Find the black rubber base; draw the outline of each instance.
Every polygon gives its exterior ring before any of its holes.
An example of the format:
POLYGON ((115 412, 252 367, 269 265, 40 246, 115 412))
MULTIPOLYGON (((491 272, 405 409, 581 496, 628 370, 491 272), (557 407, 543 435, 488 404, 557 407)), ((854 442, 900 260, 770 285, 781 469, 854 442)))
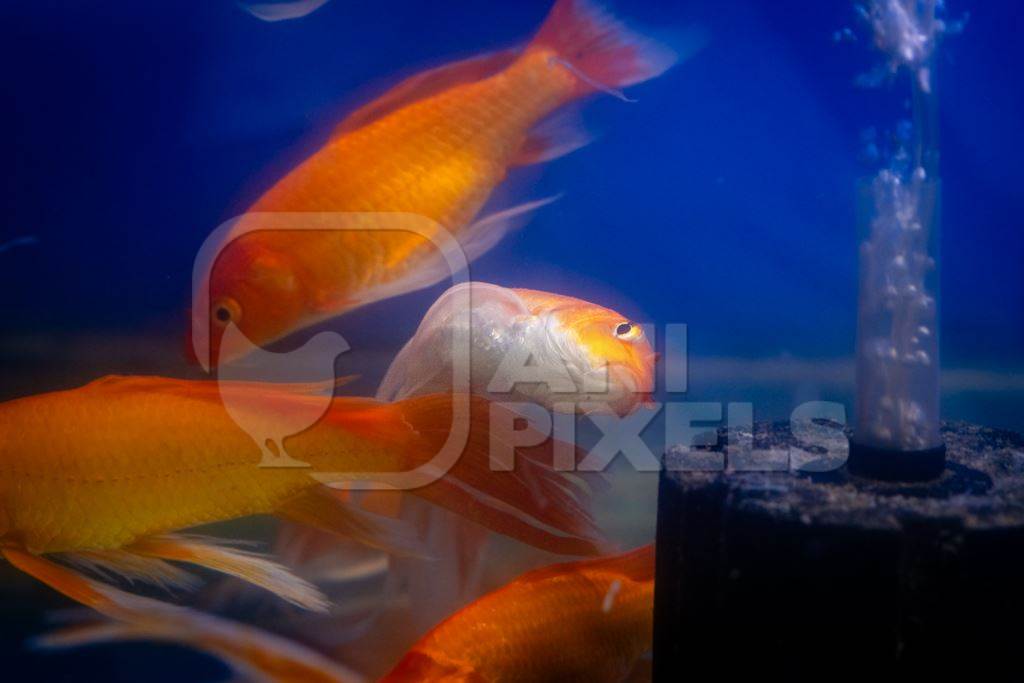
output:
POLYGON ((931 449, 916 451, 902 451, 870 446, 859 443, 853 437, 850 441, 849 457, 846 465, 849 473, 855 476, 883 481, 906 482, 930 481, 941 476, 946 466, 946 445, 931 449))

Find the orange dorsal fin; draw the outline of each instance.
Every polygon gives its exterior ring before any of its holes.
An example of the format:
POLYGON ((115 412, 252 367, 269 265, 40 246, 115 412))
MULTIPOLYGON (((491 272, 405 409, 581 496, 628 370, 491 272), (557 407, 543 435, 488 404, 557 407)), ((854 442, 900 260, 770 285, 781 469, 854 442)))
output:
POLYGON ((479 81, 495 74, 508 67, 519 54, 518 48, 484 54, 451 63, 416 74, 400 82, 381 96, 351 113, 333 131, 332 137, 340 136, 366 126, 408 105, 437 94, 458 85, 479 81))
POLYGON ((298 397, 329 393, 358 379, 359 375, 352 374, 329 380, 302 382, 270 382, 235 380, 194 380, 153 376, 143 376, 107 375, 92 381, 80 388, 82 390, 111 393, 129 392, 174 394, 196 398, 220 401, 223 393, 237 394, 246 392, 254 396, 265 395, 273 397, 292 395, 298 397))

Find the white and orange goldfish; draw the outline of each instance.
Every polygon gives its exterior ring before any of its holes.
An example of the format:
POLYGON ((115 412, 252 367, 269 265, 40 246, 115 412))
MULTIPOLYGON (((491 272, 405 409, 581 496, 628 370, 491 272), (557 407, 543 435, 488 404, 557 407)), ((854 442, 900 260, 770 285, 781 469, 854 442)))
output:
POLYGON ((491 284, 475 282, 455 286, 442 295, 428 311, 415 334, 395 358, 379 388, 378 400, 397 400, 423 394, 453 390, 453 372, 457 354, 468 352, 469 391, 494 400, 531 402, 550 410, 609 409, 625 415, 646 401, 653 390, 655 353, 641 325, 610 309, 577 298, 535 290, 506 288, 491 284), (467 348, 455 346, 456 331, 462 331, 468 338, 467 348), (519 381, 526 366, 531 381, 519 381))
MULTIPOLYGON (((451 288, 428 310, 414 336, 394 359, 377 393, 378 400, 404 400, 415 396, 453 392, 454 355, 468 353, 468 391, 495 401, 530 402, 548 409, 613 410, 625 415, 646 403, 653 386, 655 354, 641 326, 613 310, 577 298, 532 290, 507 288, 485 283, 468 283, 451 288), (509 381, 527 358, 532 378, 542 381, 517 384, 509 381), (453 343, 458 331, 468 343, 464 349, 453 343), (494 383, 505 384, 507 391, 491 391, 494 383)), ((403 585, 412 605, 406 620, 414 633, 421 633, 440 618, 478 596, 489 532, 478 524, 415 497, 385 491, 374 493, 375 502, 391 496, 402 519, 416 529, 427 550, 428 559, 407 556, 391 558, 392 585, 403 585)), ((332 540, 286 524, 278 541, 301 566, 323 553, 332 540)))

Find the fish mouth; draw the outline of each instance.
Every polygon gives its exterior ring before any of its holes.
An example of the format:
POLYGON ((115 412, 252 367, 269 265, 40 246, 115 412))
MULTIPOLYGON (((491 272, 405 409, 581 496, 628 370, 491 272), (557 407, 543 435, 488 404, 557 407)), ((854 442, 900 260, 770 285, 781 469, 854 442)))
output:
POLYGON ((606 402, 620 415, 630 414, 641 408, 648 408, 656 406, 653 395, 653 387, 649 377, 646 373, 639 373, 629 366, 622 363, 609 367, 609 383, 606 402))

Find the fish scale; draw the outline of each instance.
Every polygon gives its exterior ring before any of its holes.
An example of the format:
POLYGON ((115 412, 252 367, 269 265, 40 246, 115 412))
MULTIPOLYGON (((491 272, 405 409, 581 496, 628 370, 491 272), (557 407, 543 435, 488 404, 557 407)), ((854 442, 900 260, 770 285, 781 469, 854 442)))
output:
POLYGON ((149 534, 243 515, 272 511, 272 504, 309 484, 307 474, 259 468, 260 452, 255 443, 238 428, 220 405, 182 396, 117 396, 101 389, 93 392, 65 392, 59 406, 30 399, 2 404, 3 424, 19 427, 0 444, 1 503, 25 545, 37 553, 83 548, 117 548, 149 534), (31 449, 27 444, 47 444, 44 452, 31 449), (160 423, 159 430, 143 427, 160 423))

